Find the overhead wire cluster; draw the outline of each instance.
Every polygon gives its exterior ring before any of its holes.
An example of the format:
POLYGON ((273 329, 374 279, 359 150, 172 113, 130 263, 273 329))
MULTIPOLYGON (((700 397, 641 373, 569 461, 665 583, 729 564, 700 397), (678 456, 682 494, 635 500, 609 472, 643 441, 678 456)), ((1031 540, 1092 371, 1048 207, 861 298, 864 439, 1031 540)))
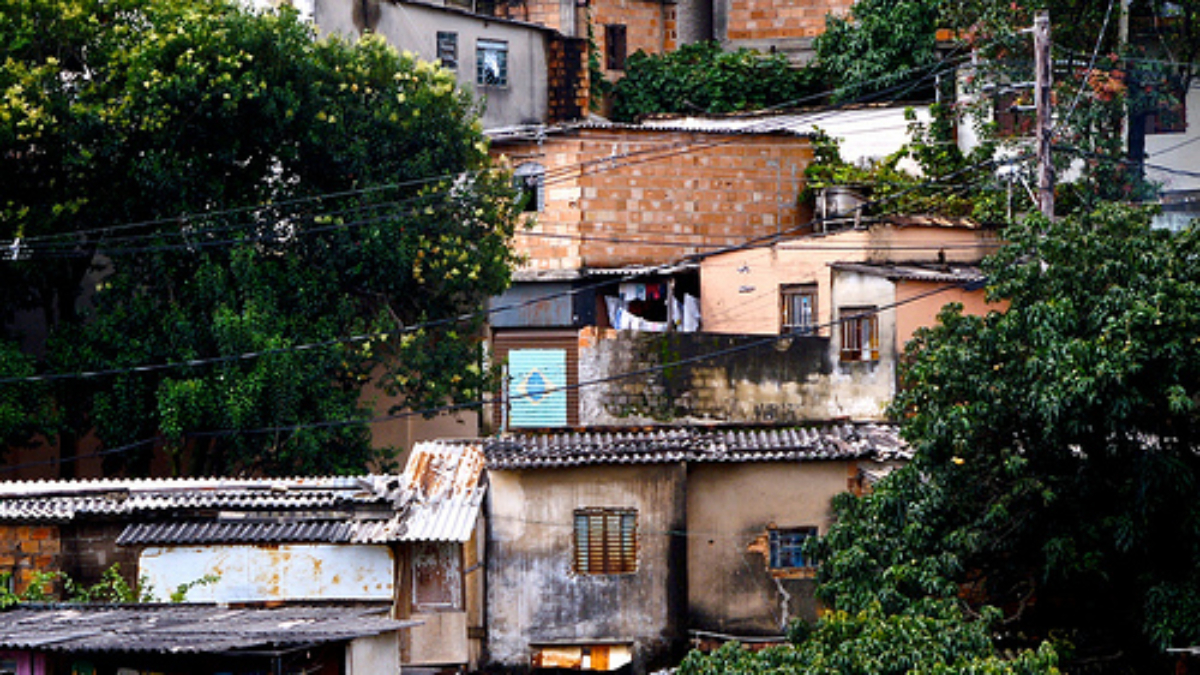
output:
MULTIPOLYGON (((81 231, 61 237, 50 235, 0 243, 0 248, 28 250, 28 255, 65 256, 78 245, 68 237, 95 236, 109 244, 99 249, 109 256, 157 251, 226 246, 248 240, 234 235, 240 226, 228 225, 169 233, 181 239, 178 243, 160 244, 164 232, 140 233, 136 230, 176 223, 198 223, 221 217, 248 217, 256 221, 263 212, 278 212, 281 208, 321 205, 335 199, 389 190, 440 184, 448 187, 458 176, 440 176, 427 179, 296 199, 267 205, 246 207, 81 231)), ((677 262, 612 277, 590 284, 502 306, 494 306, 457 317, 405 327, 394 331, 348 336, 344 338, 295 345, 285 348, 166 363, 68 373, 46 373, 33 376, 0 379, 0 385, 21 382, 46 382, 202 367, 219 363, 252 360, 271 353, 300 351, 385 338, 402 332, 426 329, 545 302, 561 297, 590 291, 672 268, 677 262)), ((559 169, 545 179, 548 184, 567 180, 582 171, 606 171, 736 142, 737 138, 717 141, 690 141, 601 159, 559 169)), ((410 410, 368 419, 339 420, 256 429, 231 429, 191 432, 190 437, 285 432, 305 429, 381 423, 407 417, 459 411, 498 403, 488 398, 426 410, 410 410)), ((570 385, 571 390, 656 373, 665 369, 763 347, 794 336, 785 334, 772 336, 737 347, 570 385)), ((686 261, 695 262, 714 256, 761 246, 806 229, 822 220, 818 218, 793 228, 730 246, 721 246, 687 256, 686 261)), ((364 212, 358 207, 318 213, 329 224, 305 231, 327 231, 389 221, 396 212, 335 222, 336 218, 364 212)), ((917 184, 886 199, 867 202, 859 208, 869 208, 899 198, 910 191, 943 185, 972 170, 1025 160, 1024 156, 994 160, 966 167, 947 176, 917 184)), ((367 210, 410 207, 437 196, 438 190, 415 196, 369 204, 367 210)), ((941 62, 910 84, 890 88, 882 93, 903 95, 924 81, 949 70, 953 62, 941 62)), ((157 442, 158 438, 151 438, 97 452, 94 456, 116 454, 157 442)), ((883 311, 961 286, 952 283, 925 294, 874 310, 883 311)), ((831 106, 825 113, 832 114, 850 104, 831 106)), ((8 472, 29 465, 5 467, 8 472)), ((754 131, 753 123, 741 132, 754 131)), ((262 222, 240 227, 261 227, 262 222)))

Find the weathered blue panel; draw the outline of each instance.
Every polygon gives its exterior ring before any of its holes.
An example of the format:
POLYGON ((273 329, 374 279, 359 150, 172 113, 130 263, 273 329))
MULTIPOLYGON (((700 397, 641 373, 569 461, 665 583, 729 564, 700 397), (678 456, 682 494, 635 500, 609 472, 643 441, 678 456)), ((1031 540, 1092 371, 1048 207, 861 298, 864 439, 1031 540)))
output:
POLYGON ((566 362, 567 356, 565 349, 517 349, 508 352, 509 383, 509 426, 514 428, 549 427, 560 427, 567 425, 567 398, 566 394, 567 376, 566 362))

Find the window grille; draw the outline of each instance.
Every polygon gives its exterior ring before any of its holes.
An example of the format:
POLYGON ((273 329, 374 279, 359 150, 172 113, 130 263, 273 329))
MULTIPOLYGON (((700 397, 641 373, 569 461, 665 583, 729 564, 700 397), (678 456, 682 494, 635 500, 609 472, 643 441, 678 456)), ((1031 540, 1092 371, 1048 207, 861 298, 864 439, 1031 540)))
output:
POLYGON ((589 508, 574 511, 574 568, 576 573, 588 575, 606 575, 631 574, 637 572, 637 511, 628 509, 589 508))

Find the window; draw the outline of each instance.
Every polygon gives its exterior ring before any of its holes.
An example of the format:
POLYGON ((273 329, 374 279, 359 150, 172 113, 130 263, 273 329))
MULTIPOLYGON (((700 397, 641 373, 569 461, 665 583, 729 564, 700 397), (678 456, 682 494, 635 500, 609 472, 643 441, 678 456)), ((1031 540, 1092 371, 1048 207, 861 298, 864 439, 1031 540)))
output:
POLYGON ((506 87, 508 83, 507 59, 508 49, 507 43, 498 41, 481 40, 477 41, 476 62, 477 75, 476 80, 478 85, 483 86, 506 87))
POLYGON ((840 360, 844 362, 853 361, 873 361, 879 359, 878 342, 878 316, 876 307, 848 307, 839 309, 841 340, 840 360))
POLYGON ((1033 102, 1032 97, 1034 91, 1030 89, 1019 92, 1006 92, 998 95, 995 99, 994 118, 999 136, 1008 137, 1028 136, 1033 134, 1036 123, 1036 113, 1032 106, 1033 102))
POLYGON ((626 41, 626 26, 619 24, 605 25, 606 69, 611 70, 624 70, 626 65, 627 50, 626 41))
POLYGON ((457 33, 439 31, 436 36, 437 46, 437 56, 442 66, 449 69, 456 70, 458 65, 457 33))
POLYGON ((544 208, 544 180, 545 170, 542 165, 534 162, 529 162, 519 165, 514 172, 515 186, 519 192, 524 212, 541 212, 544 208))
POLYGON ((806 541, 817 534, 817 529, 813 527, 803 527, 786 529, 769 529, 769 568, 774 569, 786 569, 807 568, 814 567, 806 558, 803 548, 806 541))
POLYGON ((783 285, 780 290, 782 302, 782 332, 809 334, 815 332, 816 324, 817 300, 817 286, 813 284, 783 285))
POLYGON ((637 511, 630 509, 590 508, 576 510, 574 517, 574 568, 576 573, 587 575, 602 575, 633 574, 637 568, 637 511))

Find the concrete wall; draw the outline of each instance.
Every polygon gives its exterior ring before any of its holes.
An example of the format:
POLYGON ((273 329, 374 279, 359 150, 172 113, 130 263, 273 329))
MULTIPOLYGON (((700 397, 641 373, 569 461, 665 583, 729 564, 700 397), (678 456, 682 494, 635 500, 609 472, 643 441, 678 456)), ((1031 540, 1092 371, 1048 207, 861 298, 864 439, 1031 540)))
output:
POLYGON ((530 665, 531 643, 582 644, 605 640, 633 644, 635 672, 660 664, 682 644, 684 626, 678 625, 686 602, 685 543, 677 534, 684 529, 684 468, 680 465, 638 465, 491 472, 488 561, 489 652, 493 665, 516 668, 530 665), (576 575, 572 570, 574 510, 588 506, 637 509, 638 565, 636 573, 624 575, 576 575))
POLYGON ((393 631, 381 635, 364 637, 350 641, 345 651, 345 675, 382 675, 397 674, 401 672, 401 666, 399 658, 399 632, 393 631))
POLYGON ((580 333, 580 382, 598 381, 615 374, 653 369, 650 373, 590 386, 580 398, 580 423, 595 426, 637 426, 657 421, 687 419, 752 424, 784 424, 840 418, 881 419, 883 410, 892 393, 889 358, 888 363, 839 365, 829 338, 805 336, 776 341, 751 336, 669 333, 642 333, 592 328, 580 333), (693 357, 722 352, 723 356, 691 362, 693 357), (686 362, 659 370, 658 365, 686 362))
POLYGON ((814 594, 815 584, 812 573, 772 571, 769 567, 768 528, 817 527, 822 534, 831 522, 830 499, 848 488, 848 481, 858 473, 855 462, 797 462, 793 463, 694 464, 689 467, 687 498, 688 524, 687 551, 690 629, 745 636, 783 635, 792 619, 815 620, 818 607, 814 594))
POLYGON ((895 285, 889 280, 876 276, 845 272, 839 272, 834 275, 830 294, 834 322, 843 318, 843 309, 878 308, 878 359, 859 361, 841 361, 840 352, 843 341, 841 323, 832 326, 829 357, 834 364, 830 385, 835 387, 848 417, 863 420, 886 420, 885 409, 895 395, 898 357, 896 334, 896 309, 889 307, 895 303, 895 285))
POLYGON ((487 128, 540 123, 546 120, 548 112, 548 75, 547 56, 550 33, 538 27, 471 14, 460 10, 413 2, 378 0, 362 3, 352 0, 316 0, 315 21, 322 34, 339 34, 357 39, 367 28, 382 35, 398 49, 413 52, 426 61, 437 62, 437 33, 441 31, 457 33, 457 66, 455 73, 461 88, 473 92, 487 102, 482 124, 487 128), (476 86, 476 44, 481 39, 502 41, 508 44, 508 86, 476 86))
POLYGON ((711 252, 713 246, 733 246, 794 228, 800 221, 797 200, 802 186, 803 170, 812 157, 811 144, 805 136, 748 134, 728 135, 655 130, 588 128, 534 142, 494 144, 493 153, 508 156, 512 166, 528 161, 539 161, 553 180, 547 181, 544 211, 535 215, 530 229, 516 236, 517 252, 528 256, 528 270, 569 270, 584 267, 605 268, 673 262, 689 254, 711 252))
MULTIPOLYGON (((1147 178, 1162 183, 1165 191, 1200 190, 1200 175, 1195 171, 1200 164, 1200 139, 1200 78, 1192 83, 1186 99, 1186 133, 1156 134, 1147 135, 1145 149, 1148 157, 1147 178)), ((1200 211, 1200 206, 1196 206, 1193 211, 1200 211)))
POLYGON ((817 312, 821 335, 831 335, 828 325, 832 318, 830 262, 933 261, 941 257, 950 262, 975 262, 996 248, 996 236, 990 231, 928 226, 895 227, 881 222, 864 229, 849 229, 792 239, 769 247, 752 248, 714 256, 703 261, 701 269, 701 300, 704 331, 719 333, 777 334, 781 324, 780 285, 814 282, 818 287, 817 312))
POLYGON ((824 32, 826 15, 832 13, 845 16, 854 0, 713 0, 713 21, 715 38, 727 49, 746 47, 763 51, 783 51, 796 61, 803 62, 811 59, 811 40, 824 32))

